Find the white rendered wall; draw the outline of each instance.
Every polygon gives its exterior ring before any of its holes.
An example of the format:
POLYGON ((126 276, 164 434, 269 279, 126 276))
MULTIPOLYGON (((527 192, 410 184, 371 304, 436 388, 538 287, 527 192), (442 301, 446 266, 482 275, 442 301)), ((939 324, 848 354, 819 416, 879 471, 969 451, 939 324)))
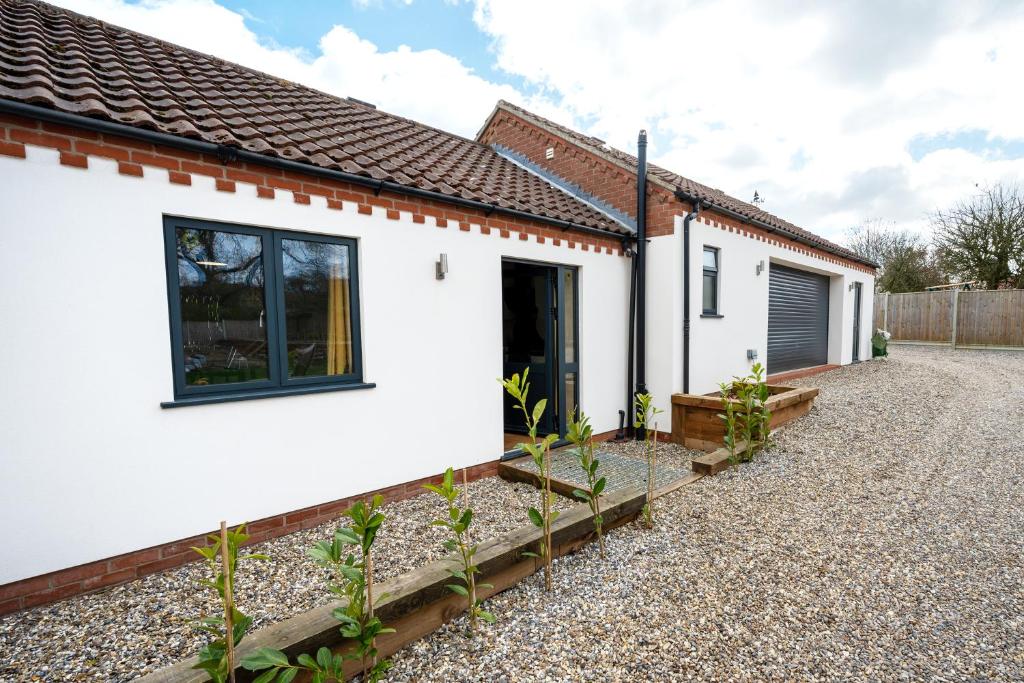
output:
POLYGON ((58 165, 55 151, 29 147, 27 161, 0 157, 0 312, 3 328, 0 340, 0 514, 2 518, 0 584, 201 533, 225 519, 232 523, 266 517, 492 459, 502 452, 502 418, 501 259, 506 256, 579 266, 579 342, 581 402, 597 433, 617 428, 624 397, 629 259, 528 241, 448 227, 385 218, 381 209, 366 217, 347 202, 343 211, 329 210, 317 196, 309 206, 294 203, 290 193, 279 190, 275 200, 257 199, 254 186, 239 183, 237 194, 216 192, 212 180, 194 174, 192 188, 168 183, 166 171, 147 167, 143 180, 119 175, 113 162, 90 157, 88 171, 58 165), (173 398, 162 219, 164 214, 353 237, 359 241, 364 377, 373 389, 164 409, 158 404, 173 398), (434 261, 446 251, 450 272, 443 282, 434 278, 434 261), (214 491, 230 481, 226 497, 214 491))
MULTIPOLYGON (((850 364, 853 347, 853 310, 854 294, 848 287, 853 282, 862 282, 861 327, 861 360, 869 360, 872 317, 870 298, 874 284, 873 275, 709 225, 699 218, 691 223, 691 282, 690 393, 700 394, 716 391, 720 382, 748 373, 752 364, 747 358, 747 349, 756 349, 759 361, 766 366, 769 283, 769 267, 772 262, 830 276, 828 363, 850 364), (702 258, 704 245, 720 248, 719 311, 723 318, 702 318, 702 258), (765 267, 759 276, 756 272, 756 265, 763 260, 765 267)), ((660 377, 649 377, 649 384, 660 402, 668 403, 667 393, 682 392, 682 334, 683 319, 681 298, 656 290, 654 283, 669 283, 678 292, 682 292, 682 218, 677 216, 674 234, 653 238, 650 246, 649 295, 648 319, 661 318, 660 327, 671 317, 672 346, 652 341, 649 347, 651 368, 658 368, 660 377)))

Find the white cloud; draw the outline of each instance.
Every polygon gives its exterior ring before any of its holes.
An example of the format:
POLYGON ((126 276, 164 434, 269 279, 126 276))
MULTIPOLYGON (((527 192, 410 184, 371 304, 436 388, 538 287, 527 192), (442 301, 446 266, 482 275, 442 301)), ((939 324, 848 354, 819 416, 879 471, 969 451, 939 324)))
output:
MULTIPOLYGON (((381 109, 468 136, 474 135, 499 98, 524 101, 524 97, 512 87, 492 83, 478 76, 455 58, 438 50, 416 50, 403 46, 384 52, 343 25, 328 26, 320 41, 318 54, 312 55, 306 50, 267 42, 246 27, 242 15, 216 4, 213 0, 144 0, 136 4, 121 0, 62 0, 68 8, 119 25, 340 96, 349 96, 376 104, 381 109)), ((543 101, 526 99, 549 113, 553 109, 543 101)))
POLYGON ((975 184, 1024 177, 1024 160, 989 161, 979 154, 932 155, 915 162, 905 149, 912 137, 977 128, 1007 139, 1024 139, 1024 90, 1014 86, 1024 65, 1024 7, 1001 4, 962 3, 951 0, 927 4, 843 2, 830 4, 741 0, 706 2, 588 0, 585 5, 534 0, 477 0, 475 20, 494 39, 497 65, 561 95, 560 105, 588 125, 588 132, 627 150, 635 147, 636 130, 644 124, 652 130, 652 156, 659 164, 748 200, 756 188, 767 200, 765 208, 826 235, 838 237, 845 227, 866 217, 882 215, 910 227, 921 227, 924 212, 973 190, 975 184))
POLYGON ((652 158, 661 165, 747 200, 756 188, 767 201, 764 208, 834 239, 848 226, 871 216, 896 220, 900 225, 922 229, 926 212, 996 180, 1024 181, 1024 160, 965 150, 939 150, 914 161, 906 147, 913 138, 982 129, 995 139, 1024 140, 1024 89, 1016 87, 1024 62, 1024 5, 938 0, 933 3, 868 3, 852 0, 825 5, 796 0, 767 3, 757 0, 577 0, 475 0, 475 22, 492 40, 496 68, 526 81, 529 93, 487 81, 445 51, 401 48, 385 52, 342 25, 325 29, 317 53, 266 42, 246 27, 242 16, 207 0, 64 0, 70 8, 339 95, 372 101, 383 109, 471 137, 499 98, 508 99, 626 149, 633 149, 639 127, 651 130, 652 158))

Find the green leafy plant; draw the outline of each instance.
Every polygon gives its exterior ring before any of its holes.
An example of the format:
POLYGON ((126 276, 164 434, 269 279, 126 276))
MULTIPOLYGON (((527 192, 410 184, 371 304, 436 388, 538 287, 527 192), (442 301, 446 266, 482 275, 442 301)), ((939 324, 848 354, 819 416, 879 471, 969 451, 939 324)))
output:
POLYGON ((359 660, 362 671, 362 680, 368 683, 379 682, 391 667, 390 660, 379 660, 376 639, 380 634, 396 632, 391 628, 387 628, 374 614, 372 547, 386 516, 379 510, 384 500, 378 494, 369 503, 358 501, 342 514, 352 520, 349 526, 337 528, 331 541, 319 541, 308 552, 309 556, 331 572, 330 591, 344 600, 343 606, 333 610, 332 616, 340 622, 340 634, 354 642, 352 649, 344 654, 332 654, 328 648, 320 648, 315 658, 307 654, 300 654, 293 666, 283 652, 267 647, 259 648, 243 659, 242 666, 249 671, 265 671, 255 679, 256 683, 290 683, 300 671, 308 671, 313 682, 344 681, 344 661, 359 660))
POLYGON ((653 406, 653 396, 649 393, 635 394, 634 400, 635 416, 634 427, 639 430, 643 430, 645 443, 644 447, 645 457, 647 464, 647 475, 648 495, 643 510, 643 515, 647 528, 653 528, 654 522, 654 510, 653 505, 656 474, 656 457, 657 427, 656 422, 652 428, 651 420, 663 411, 653 406))
POLYGON ((888 354, 887 347, 888 341, 891 337, 890 333, 879 328, 871 338, 872 350, 872 357, 886 357, 888 354))
POLYGON ((446 500, 448 505, 447 517, 432 521, 430 525, 443 527, 451 531, 451 536, 444 544, 445 549, 456 554, 456 568, 448 570, 452 577, 460 582, 445 585, 448 589, 468 599, 469 633, 475 633, 476 620, 479 618, 489 623, 497 621, 494 615, 482 608, 482 601, 477 596, 477 588, 493 588, 490 584, 475 582, 479 569, 475 562, 476 545, 470 544, 469 531, 473 518, 473 511, 470 507, 460 508, 457 503, 460 492, 454 485, 453 468, 447 468, 440 486, 425 483, 423 487, 437 494, 446 500))
POLYGON ((750 380, 753 385, 753 392, 755 401, 756 417, 756 427, 754 431, 758 448, 763 449, 769 445, 771 430, 770 426, 772 413, 768 407, 768 402, 770 394, 765 375, 765 368, 759 363, 755 363, 752 367, 750 380))
POLYGON ((543 558, 545 562, 545 590, 552 591, 552 560, 551 531, 553 522, 557 519, 559 512, 553 509, 554 495, 551 490, 551 468, 550 447, 557 439, 557 434, 550 434, 538 442, 538 425, 546 407, 546 399, 539 399, 530 411, 527 406, 528 394, 530 385, 528 381, 529 368, 525 368, 522 376, 514 373, 511 378, 499 380, 507 392, 516 402, 524 417, 530 441, 526 443, 520 443, 519 447, 528 453, 537 467, 543 482, 541 489, 539 509, 532 507, 527 510, 530 521, 542 531, 542 538, 537 552, 527 552, 523 555, 543 558))
POLYGON ((743 445, 743 451, 740 455, 741 462, 747 462, 753 459, 754 441, 757 426, 759 422, 758 411, 756 403, 756 386, 751 382, 749 377, 741 378, 734 378, 733 387, 739 406, 739 421, 740 435, 743 445))
POLYGON ((600 509, 600 496, 606 485, 606 477, 598 477, 599 461, 595 457, 592 429, 589 418, 580 411, 577 420, 575 410, 569 416, 567 433, 566 437, 575 447, 574 452, 586 479, 587 489, 574 489, 573 495, 583 501, 587 502, 594 516, 593 521, 598 541, 600 557, 605 558, 605 550, 603 538, 603 519, 600 509))
POLYGON ((734 467, 738 464, 736 435, 737 431, 737 418, 735 408, 732 400, 733 382, 722 382, 719 386, 725 413, 717 416, 725 422, 725 433, 723 439, 723 443, 729 452, 729 460, 730 466, 734 467))
POLYGON ((717 415, 725 424, 724 445, 729 451, 729 463, 733 466, 741 462, 750 462, 756 450, 765 448, 769 442, 771 432, 770 425, 772 414, 768 407, 770 391, 766 382, 764 367, 759 363, 755 363, 750 374, 745 377, 734 377, 732 381, 719 384, 725 413, 717 415))
POLYGON ((264 560, 270 559, 265 555, 258 554, 239 555, 238 550, 249 538, 245 531, 245 524, 240 525, 233 531, 227 530, 222 522, 221 535, 212 534, 208 536, 209 546, 191 548, 204 558, 212 574, 212 580, 204 579, 200 584, 216 593, 222 612, 220 616, 203 616, 196 620, 196 628, 212 636, 212 640, 200 650, 198 663, 192 668, 206 671, 213 683, 224 683, 229 680, 234 680, 234 651, 254 620, 238 610, 233 603, 233 588, 235 571, 240 562, 264 560))

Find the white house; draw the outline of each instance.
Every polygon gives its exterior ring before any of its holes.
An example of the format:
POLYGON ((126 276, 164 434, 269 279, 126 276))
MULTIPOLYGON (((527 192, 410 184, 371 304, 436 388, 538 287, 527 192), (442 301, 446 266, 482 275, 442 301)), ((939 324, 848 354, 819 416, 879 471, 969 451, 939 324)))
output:
MULTIPOLYGON (((561 432, 568 410, 579 405, 606 436, 618 429, 630 388, 630 296, 636 237, 636 160, 503 103, 473 141, 66 11, 30 0, 0 0, 0 21, 19 42, 0 45, 0 308, 3 314, 0 405, 1 614, 128 580, 192 560, 189 547, 222 519, 250 522, 257 541, 321 523, 369 491, 400 499, 449 466, 488 475, 516 435, 497 378, 530 366, 534 396, 552 399, 546 429, 561 432), (600 168, 619 185, 606 190, 578 180, 584 169, 600 168), (502 132, 527 131, 522 145, 502 132)), ((863 304, 855 336, 856 290, 872 291, 873 268, 848 252, 787 223, 652 166, 648 185, 647 316, 643 352, 648 386, 662 404, 685 386, 700 393, 749 368, 748 349, 774 369, 848 363, 867 354, 871 307, 863 304), (690 287, 683 281, 683 224, 698 199, 704 206, 690 224, 690 287), (683 292, 691 301, 689 364, 683 357, 683 292)))

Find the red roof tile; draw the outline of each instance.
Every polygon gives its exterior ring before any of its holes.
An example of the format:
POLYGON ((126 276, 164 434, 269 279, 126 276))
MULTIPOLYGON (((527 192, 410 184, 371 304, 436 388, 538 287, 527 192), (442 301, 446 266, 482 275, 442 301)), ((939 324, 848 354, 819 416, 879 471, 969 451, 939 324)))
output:
POLYGON ((615 221, 477 142, 387 113, 351 99, 343 99, 34 0, 0 0, 0 98, 240 149, 323 168, 337 170, 590 227, 625 232, 615 221))
MULTIPOLYGON (((678 190, 773 227, 793 234, 833 254, 868 264, 875 265, 848 249, 832 242, 748 203, 735 198, 718 189, 714 189, 652 164, 648 164, 648 177, 671 191, 678 190)), ((611 147, 601 140, 584 134, 559 124, 505 101, 499 101, 494 111, 504 110, 552 133, 579 147, 604 158, 635 174, 638 162, 636 157, 611 147)))

